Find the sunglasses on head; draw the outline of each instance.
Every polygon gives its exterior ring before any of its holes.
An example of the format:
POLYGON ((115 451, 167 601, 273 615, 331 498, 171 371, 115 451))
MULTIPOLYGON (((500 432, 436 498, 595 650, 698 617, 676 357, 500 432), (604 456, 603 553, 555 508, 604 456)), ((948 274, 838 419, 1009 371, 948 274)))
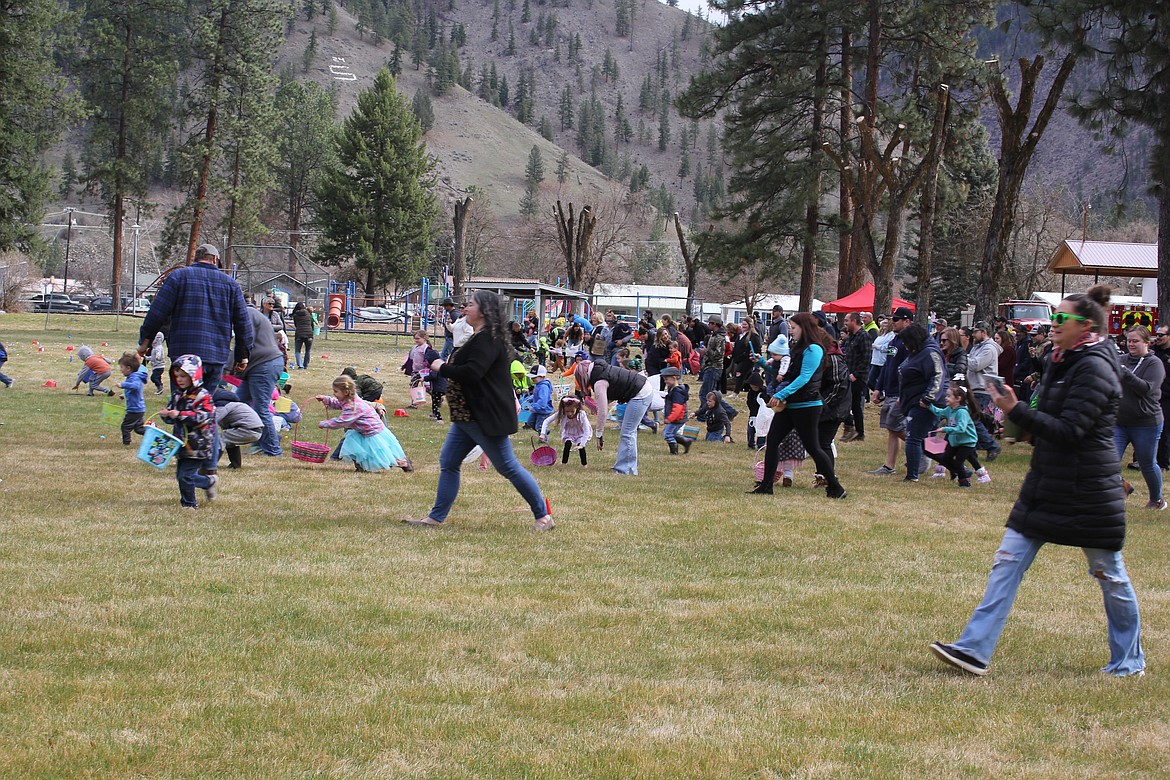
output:
POLYGON ((1051 315, 1051 322, 1057 325, 1062 325, 1068 321, 1073 320, 1079 322, 1085 322, 1089 319, 1085 316, 1062 312, 1056 312, 1051 315))

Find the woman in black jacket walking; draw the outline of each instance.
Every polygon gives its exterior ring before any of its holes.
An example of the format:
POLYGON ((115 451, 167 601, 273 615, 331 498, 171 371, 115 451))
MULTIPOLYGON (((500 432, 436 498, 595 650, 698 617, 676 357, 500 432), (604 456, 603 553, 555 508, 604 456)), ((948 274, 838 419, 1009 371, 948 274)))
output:
POLYGON ((1049 543, 1081 547, 1089 563, 1089 572, 1103 592, 1111 660, 1101 671, 1118 677, 1144 673, 1145 662, 1140 640, 1140 620, 1137 600, 1121 555, 1125 532, 1125 498, 1112 434, 1121 392, 1117 351, 1103 336, 1110 288, 1098 285, 1086 293, 1067 296, 1052 317, 1054 351, 1046 357, 1035 410, 1020 401, 1009 387, 987 384, 994 401, 1023 429, 1033 432, 1034 446, 1032 460, 1000 546, 996 552, 985 595, 955 644, 932 643, 931 651, 944 662, 975 675, 985 675, 1022 579, 1042 545, 1049 543))
POLYGON ((295 361, 297 369, 307 369, 309 366, 313 341, 313 331, 312 312, 304 302, 298 302, 294 308, 292 316, 294 327, 295 361), (304 347, 303 359, 301 352, 304 347))
POLYGON ((465 320, 475 331, 469 340, 452 354, 449 361, 434 360, 430 368, 448 381, 448 402, 452 423, 440 455, 440 474, 435 502, 427 516, 419 519, 405 519, 406 523, 422 526, 438 526, 445 522, 459 491, 461 464, 476 445, 481 447, 499 473, 509 480, 528 503, 534 517, 533 531, 550 530, 556 526, 534 477, 517 462, 509 436, 518 430, 517 410, 510 371, 511 351, 508 345, 500 299, 494 292, 479 290, 474 293, 464 310, 465 320))

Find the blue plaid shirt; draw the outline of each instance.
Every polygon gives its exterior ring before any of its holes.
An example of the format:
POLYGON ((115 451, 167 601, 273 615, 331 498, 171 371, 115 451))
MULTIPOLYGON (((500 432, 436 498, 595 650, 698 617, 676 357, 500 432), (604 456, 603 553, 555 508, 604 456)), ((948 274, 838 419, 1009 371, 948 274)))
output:
POLYGON ((254 334, 241 289, 235 280, 211 263, 197 262, 189 266, 177 269, 169 274, 153 301, 140 329, 140 340, 149 343, 168 321, 167 334, 168 353, 172 359, 185 354, 197 354, 205 363, 226 365, 232 362, 231 344, 233 332, 235 336, 235 363, 247 357, 252 347, 254 334))

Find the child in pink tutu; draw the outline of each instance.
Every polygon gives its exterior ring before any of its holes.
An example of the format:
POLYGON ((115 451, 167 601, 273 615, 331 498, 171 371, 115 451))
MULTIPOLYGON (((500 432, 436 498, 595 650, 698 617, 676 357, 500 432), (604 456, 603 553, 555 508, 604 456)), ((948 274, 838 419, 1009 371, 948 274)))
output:
POLYGON ((318 424, 322 428, 343 428, 349 431, 342 441, 339 457, 353 461, 357 471, 379 471, 397 467, 406 472, 414 471, 412 465, 397 439, 386 427, 372 405, 358 396, 356 385, 352 378, 343 375, 332 382, 333 396, 319 395, 315 398, 326 407, 342 411, 339 415, 318 424))

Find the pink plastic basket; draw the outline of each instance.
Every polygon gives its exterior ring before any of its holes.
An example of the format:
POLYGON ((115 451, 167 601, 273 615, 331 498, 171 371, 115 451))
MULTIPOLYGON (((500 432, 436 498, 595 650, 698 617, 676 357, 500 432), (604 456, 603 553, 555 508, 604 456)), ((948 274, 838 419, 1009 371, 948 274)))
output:
MULTIPOLYGON (((765 447, 760 447, 757 452, 757 460, 754 467, 755 482, 763 482, 765 473, 764 458, 765 447)), ((778 467, 773 478, 773 483, 779 483, 783 475, 781 470, 778 467)))
POLYGON ((557 453, 555 449, 548 445, 543 445, 537 448, 533 442, 533 451, 530 457, 532 464, 538 466, 551 466, 557 461, 557 453))
POLYGON ((927 452, 933 455, 942 455, 946 450, 947 446, 947 442, 945 438, 940 436, 929 436, 924 441, 924 447, 927 452))

